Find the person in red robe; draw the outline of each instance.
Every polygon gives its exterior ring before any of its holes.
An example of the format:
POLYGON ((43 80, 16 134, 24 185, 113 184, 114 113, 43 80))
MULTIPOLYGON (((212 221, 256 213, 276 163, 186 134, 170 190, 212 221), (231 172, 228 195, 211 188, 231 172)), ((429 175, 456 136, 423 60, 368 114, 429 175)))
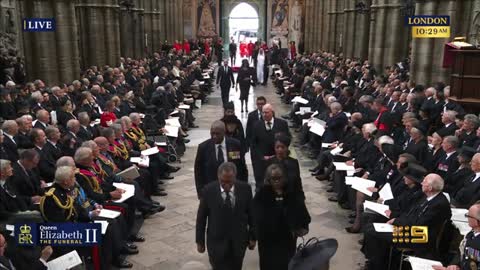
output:
POLYGON ((290 55, 292 60, 296 58, 296 46, 295 41, 291 41, 290 44, 290 55))
POLYGON ((204 49, 205 55, 208 59, 209 57, 211 52, 209 40, 207 39, 206 38, 204 45, 204 49))
POLYGON ((181 50, 182 50, 182 44, 177 40, 176 39, 173 46, 174 48, 177 52, 181 50))
POLYGON ((250 40, 249 44, 248 42, 247 51, 247 56, 250 60, 251 61, 253 53, 253 51, 255 47, 254 43, 250 40))
POLYGON ((240 54, 241 58, 245 57, 247 54, 247 45, 243 40, 240 44, 240 54))
POLYGON ((183 50, 186 55, 190 55, 190 50, 191 52, 190 45, 190 44, 186 38, 183 43, 183 50))
POLYGON ((101 116, 100 119, 100 125, 103 127, 108 127, 114 123, 117 118, 115 114, 114 113, 115 108, 115 104, 114 102, 110 100, 111 101, 107 101, 105 106, 105 110, 101 116))

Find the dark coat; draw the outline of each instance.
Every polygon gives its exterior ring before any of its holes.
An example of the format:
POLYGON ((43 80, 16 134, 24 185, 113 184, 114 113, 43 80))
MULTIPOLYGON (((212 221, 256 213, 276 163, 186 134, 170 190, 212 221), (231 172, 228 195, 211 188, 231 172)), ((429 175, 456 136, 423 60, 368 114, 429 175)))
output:
POLYGON ((17 144, 17 148, 20 149, 30 149, 34 147, 34 145, 30 138, 30 136, 19 131, 17 135, 15 138, 17 144))
POLYGON ((225 73, 225 68, 226 67, 222 66, 218 68, 217 78, 216 79, 216 83, 219 84, 220 82, 220 86, 222 90, 229 90, 230 87, 235 84, 235 81, 233 76, 233 72, 231 67, 227 67, 227 71, 225 73))
MULTIPOLYGON (((217 170, 220 164, 218 164, 216 155, 215 144, 212 139, 208 139, 200 144, 198 147, 194 166, 195 172, 195 183, 197 190, 197 194, 200 195, 202 190, 208 183, 218 181, 217 170)), ((243 151, 240 142, 236 139, 225 137, 227 161, 232 162, 237 166, 237 179, 246 183, 248 182, 248 171, 246 165, 243 151)))
POLYGON ((454 152, 448 159, 446 154, 442 156, 442 157, 437 163, 435 167, 434 172, 442 177, 445 181, 446 186, 447 185, 451 185, 452 180, 451 176, 459 167, 458 156, 458 152, 454 152))
POLYGON ((246 139, 248 146, 250 146, 250 142, 252 138, 252 133, 256 122, 263 119, 263 116, 261 111, 259 114, 258 110, 251 111, 248 115, 246 127, 246 139))
POLYGON ((45 131, 45 130, 48 125, 47 123, 47 126, 46 126, 39 121, 36 121, 35 125, 32 127, 35 128, 40 129, 44 131, 45 131))
POLYGON ((255 195, 253 207, 254 216, 260 259, 260 270, 267 270, 273 269, 284 270, 288 269, 288 263, 295 253, 296 243, 296 237, 292 234, 301 229, 307 229, 311 219, 305 204, 304 200, 291 193, 287 193, 282 197, 282 200, 278 200, 270 186, 263 186, 255 195))
POLYGON ((426 164, 428 161, 427 157, 429 152, 428 145, 426 140, 422 140, 417 143, 413 141, 409 144, 405 150, 405 152, 414 155, 417 160, 420 164, 426 164))
POLYGON ((478 198, 478 194, 480 191, 480 179, 473 177, 477 177, 472 175, 470 178, 465 179, 464 185, 463 186, 454 196, 452 202, 452 204, 456 206, 457 207, 468 208, 474 203, 475 203, 474 199, 478 198))
POLYGON ((230 240, 232 242, 233 250, 236 257, 243 257, 246 248, 249 240, 255 240, 255 231, 252 207, 252 192, 249 184, 237 181, 234 185, 234 190, 235 202, 233 208, 233 213, 227 213, 224 201, 221 195, 220 185, 218 181, 209 184, 203 189, 199 207, 197 212, 196 229, 196 243, 203 244, 207 243, 208 256, 216 258, 223 257, 228 248, 230 240), (206 235, 207 241, 205 241, 205 231, 206 235), (225 218, 231 214, 230 218, 225 218))
POLYGON ((32 170, 23 170, 21 166, 16 162, 12 164, 13 170, 13 174, 9 181, 12 187, 15 191, 18 196, 23 196, 27 199, 33 196, 38 196, 36 195, 42 196, 44 192, 40 185, 41 185, 40 180, 36 172, 32 170))
POLYGON ((4 135, 4 139, 3 144, 4 149, 7 155, 9 160, 12 162, 16 162, 19 158, 19 154, 17 150, 17 144, 10 139, 9 137, 4 135))
POLYGON ((450 181, 446 184, 443 191, 449 193, 451 197, 452 197, 457 194, 458 191, 464 186, 465 182, 472 178, 474 173, 473 172, 470 168, 460 168, 453 172, 450 176, 450 181))
POLYGON ((341 138, 344 131, 345 126, 348 124, 348 119, 345 113, 341 112, 331 117, 330 116, 327 118, 325 131, 322 137, 322 142, 327 143, 329 143, 337 141, 341 138))
POLYGON ((8 219, 12 214, 23 211, 27 211, 31 205, 30 198, 22 196, 17 196, 16 192, 11 186, 11 184, 7 181, 4 186, 5 187, 0 186, 0 221, 4 221, 8 219))
POLYGON ((38 166, 39 174, 41 178, 48 182, 53 182, 56 168, 56 161, 63 155, 60 144, 58 144, 55 146, 48 141, 41 150, 37 149, 41 153, 40 157, 40 161, 38 166))

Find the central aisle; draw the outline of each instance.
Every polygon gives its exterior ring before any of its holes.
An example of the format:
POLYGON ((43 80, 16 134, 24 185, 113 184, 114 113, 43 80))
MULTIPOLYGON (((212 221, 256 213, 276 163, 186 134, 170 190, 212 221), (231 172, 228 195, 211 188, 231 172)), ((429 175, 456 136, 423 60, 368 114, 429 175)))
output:
MULTIPOLYGON (((140 254, 128 258, 134 265, 134 269, 148 269, 177 270, 188 261, 199 261, 209 266, 207 254, 200 254, 196 252, 195 235, 195 224, 198 202, 194 182, 194 172, 193 165, 197 149, 197 145, 210 137, 209 129, 212 122, 221 118, 223 114, 222 105, 219 88, 209 96, 209 103, 204 105, 200 109, 195 111, 196 123, 200 127, 189 131, 191 141, 187 146, 187 151, 180 165, 182 169, 175 174, 175 179, 167 182, 166 189, 168 196, 164 197, 156 197, 155 199, 166 205, 166 210, 145 220, 141 233, 148 239, 143 243, 138 243, 140 254)), ((326 182, 319 182, 310 176, 308 169, 311 168, 312 161, 306 157, 297 149, 292 149, 293 154, 298 158, 301 166, 302 178, 307 204, 312 220, 307 238, 315 236, 320 238, 333 237, 339 241, 339 248, 331 263, 331 270, 356 269, 358 263, 363 262, 363 256, 360 252, 358 241, 361 235, 352 235, 345 232, 344 227, 348 226, 347 211, 343 210, 334 203, 327 201, 326 182)), ((290 106, 281 103, 273 88, 271 82, 266 86, 258 86, 251 90, 248 104, 250 112, 254 109, 256 97, 262 95, 274 106, 276 116, 279 117, 288 111, 290 106)), ((258 254, 256 249, 253 251, 247 250, 243 269, 250 270, 258 270, 258 254)), ((230 100, 235 100, 236 114, 246 126, 247 113, 240 113, 240 102, 235 89, 231 89, 230 100)), ((246 154, 246 160, 250 176, 249 179, 250 183, 254 183, 250 155, 246 154)), ((293 136, 297 134, 292 131, 293 136)))

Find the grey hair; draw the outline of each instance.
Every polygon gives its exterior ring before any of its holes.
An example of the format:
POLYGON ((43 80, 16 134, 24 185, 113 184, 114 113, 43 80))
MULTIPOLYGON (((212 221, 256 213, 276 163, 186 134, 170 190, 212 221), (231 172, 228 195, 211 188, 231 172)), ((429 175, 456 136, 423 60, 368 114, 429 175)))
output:
POLYGON ((93 150, 97 145, 93 140, 88 140, 90 141, 86 141, 81 144, 81 147, 85 147, 89 148, 93 150))
POLYGON ((36 102, 37 102, 41 99, 43 99, 43 93, 42 95, 41 91, 35 91, 37 92, 33 92, 31 95, 31 98, 36 102))
POLYGON ((37 111, 36 116, 37 119, 41 117, 42 113, 50 114, 49 113, 47 110, 41 109, 37 111))
POLYGON ((224 162, 218 167, 217 174, 219 176, 223 174, 221 173, 228 172, 233 172, 236 177, 237 173, 237 169, 235 164, 231 162, 224 162))
POLYGON ((52 93, 54 93, 59 91, 62 89, 58 86, 55 86, 51 88, 52 93))
POLYGON ((386 135, 379 137, 378 141, 378 145, 381 145, 386 143, 387 144, 394 144, 394 140, 390 137, 386 135))
POLYGON ((75 119, 72 119, 68 121, 66 127, 67 125, 67 129, 70 130, 76 125, 80 125, 79 121, 75 119))
POLYGON ((9 130, 15 126, 18 126, 17 122, 14 120, 9 120, 5 121, 2 125, 2 129, 3 131, 8 133, 9 130))
POLYGON ((432 173, 425 176, 431 181, 428 181, 429 186, 436 192, 440 192, 443 190, 444 186, 444 180, 441 176, 437 174, 432 173))
POLYGON ((114 131, 114 132, 121 131, 122 131, 122 127, 121 124, 112 124, 111 127, 114 131))
POLYGON ((67 180, 71 177, 74 170, 71 166, 62 166, 57 168, 55 172, 55 183, 59 183, 60 184, 67 180))
POLYGON ((359 100, 360 103, 366 102, 367 103, 371 103, 369 104, 373 103, 374 99, 372 96, 368 95, 364 95, 360 97, 359 100))
POLYGON ((452 147, 456 148, 460 145, 460 141, 458 137, 454 136, 446 136, 443 140, 450 144, 451 146, 452 144, 452 147))
POLYGON ((7 166, 11 165, 11 161, 9 160, 4 159, 0 159, 0 172, 3 172, 7 167, 7 166))
POLYGON ((92 149, 87 147, 81 147, 77 149, 74 155, 74 159, 76 163, 81 163, 89 157, 92 153, 92 149))
POLYGON ((444 114, 451 122, 455 122, 457 114, 459 114, 455 111, 451 110, 446 110, 448 111, 444 112, 444 114))
POLYGON ((56 165, 57 168, 65 166, 75 167, 75 163, 74 159, 70 156, 62 156, 57 160, 56 165))
POLYGON ((464 116, 464 121, 467 121, 473 124, 475 128, 475 129, 479 127, 480 125, 480 121, 478 117, 476 115, 472 114, 468 114, 464 116))
POLYGON ((78 113, 78 120, 83 122, 84 121, 90 120, 90 118, 88 114, 88 113, 83 111, 83 112, 78 113))
POLYGON ((130 112, 129 118, 132 120, 130 121, 135 121, 139 119, 140 119, 140 114, 135 112, 131 113, 130 112))
POLYGON ((330 108, 333 109, 342 110, 342 105, 338 102, 333 102, 330 104, 330 108))
POLYGON ((378 128, 374 125, 376 124, 371 123, 367 123, 363 125, 363 129, 366 130, 364 131, 370 134, 374 133, 377 129, 378 128))

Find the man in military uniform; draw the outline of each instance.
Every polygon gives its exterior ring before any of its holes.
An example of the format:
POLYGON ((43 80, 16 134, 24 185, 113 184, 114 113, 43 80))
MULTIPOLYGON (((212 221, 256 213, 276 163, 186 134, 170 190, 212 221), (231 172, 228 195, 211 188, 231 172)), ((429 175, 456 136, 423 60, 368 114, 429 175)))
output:
POLYGON ((477 204, 472 205, 469 209, 468 213, 465 215, 468 219, 468 223, 472 230, 468 233, 465 236, 459 247, 459 252, 458 256, 456 256, 451 265, 447 267, 439 266, 433 266, 433 269, 438 270, 480 270, 480 202, 475 203, 477 204))

